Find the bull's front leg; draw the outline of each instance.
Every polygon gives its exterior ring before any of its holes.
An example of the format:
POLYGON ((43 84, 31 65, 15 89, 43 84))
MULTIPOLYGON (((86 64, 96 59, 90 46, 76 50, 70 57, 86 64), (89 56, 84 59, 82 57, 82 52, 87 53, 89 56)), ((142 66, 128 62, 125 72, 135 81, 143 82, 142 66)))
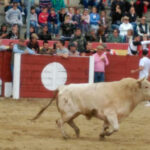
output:
POLYGON ((100 138, 102 141, 105 137, 105 135, 107 131, 109 128, 109 123, 106 121, 104 121, 102 132, 100 134, 100 138))
POLYGON ((114 112, 110 112, 112 113, 107 113, 106 117, 108 122, 108 124, 110 124, 112 128, 110 129, 112 130, 107 130, 107 127, 105 123, 105 125, 103 130, 105 130, 100 134, 100 138, 104 138, 105 136, 109 136, 113 134, 113 133, 118 131, 119 127, 118 119, 116 113, 114 112))

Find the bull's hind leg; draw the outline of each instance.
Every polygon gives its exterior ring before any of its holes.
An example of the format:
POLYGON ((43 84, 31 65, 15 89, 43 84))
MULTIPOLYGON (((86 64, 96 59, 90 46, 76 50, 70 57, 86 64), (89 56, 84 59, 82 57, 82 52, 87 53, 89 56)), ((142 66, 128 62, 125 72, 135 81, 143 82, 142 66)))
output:
POLYGON ((76 134, 76 135, 79 139, 80 134, 80 130, 74 122, 73 120, 70 120, 68 123, 74 130, 76 134))
POLYGON ((65 123, 63 119, 60 119, 56 120, 56 123, 58 127, 59 127, 64 139, 70 138, 69 137, 65 132, 63 127, 64 123, 65 123))
POLYGON ((65 113, 63 114, 61 119, 57 120, 56 122, 61 131, 62 134, 65 140, 66 139, 70 137, 65 133, 65 132, 63 127, 64 123, 68 123, 75 131, 75 132, 78 137, 80 132, 79 129, 75 124, 73 121, 73 119, 79 115, 79 113, 75 112, 77 113, 65 113))

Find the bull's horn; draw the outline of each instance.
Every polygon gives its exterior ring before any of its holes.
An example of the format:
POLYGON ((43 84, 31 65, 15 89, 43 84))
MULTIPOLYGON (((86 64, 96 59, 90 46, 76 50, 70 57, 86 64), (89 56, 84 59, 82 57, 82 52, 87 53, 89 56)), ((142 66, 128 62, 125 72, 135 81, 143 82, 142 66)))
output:
POLYGON ((138 82, 142 82, 147 79, 145 78, 147 77, 142 77, 144 78, 138 79, 138 82))
POLYGON ((142 85, 142 82, 147 78, 143 77, 145 78, 139 79, 138 78, 137 82, 139 86, 140 89, 142 85))

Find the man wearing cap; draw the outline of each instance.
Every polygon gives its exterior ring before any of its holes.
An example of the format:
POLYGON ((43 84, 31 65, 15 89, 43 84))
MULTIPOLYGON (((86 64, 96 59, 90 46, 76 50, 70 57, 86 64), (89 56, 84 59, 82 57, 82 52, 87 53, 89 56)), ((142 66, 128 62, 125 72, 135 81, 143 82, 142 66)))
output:
POLYGON ((105 49, 104 47, 100 45, 100 46, 97 47, 97 52, 93 55, 94 57, 94 73, 95 71, 94 76, 94 80, 95 84, 97 82, 104 82, 105 78, 105 65, 106 67, 109 63, 108 59, 106 55, 105 49))

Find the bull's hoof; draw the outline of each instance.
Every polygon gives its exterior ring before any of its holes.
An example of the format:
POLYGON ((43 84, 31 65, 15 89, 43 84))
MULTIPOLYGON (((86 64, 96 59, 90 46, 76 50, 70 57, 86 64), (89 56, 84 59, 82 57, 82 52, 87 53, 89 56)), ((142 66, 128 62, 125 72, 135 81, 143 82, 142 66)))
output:
POLYGON ((106 140, 105 139, 105 134, 100 134, 99 139, 102 141, 106 140))
POLYGON ((78 128, 76 131, 76 137, 79 138, 80 136, 80 130, 78 128))
POLYGON ((70 137, 67 135, 63 136, 64 141, 65 140, 68 140, 70 137))

